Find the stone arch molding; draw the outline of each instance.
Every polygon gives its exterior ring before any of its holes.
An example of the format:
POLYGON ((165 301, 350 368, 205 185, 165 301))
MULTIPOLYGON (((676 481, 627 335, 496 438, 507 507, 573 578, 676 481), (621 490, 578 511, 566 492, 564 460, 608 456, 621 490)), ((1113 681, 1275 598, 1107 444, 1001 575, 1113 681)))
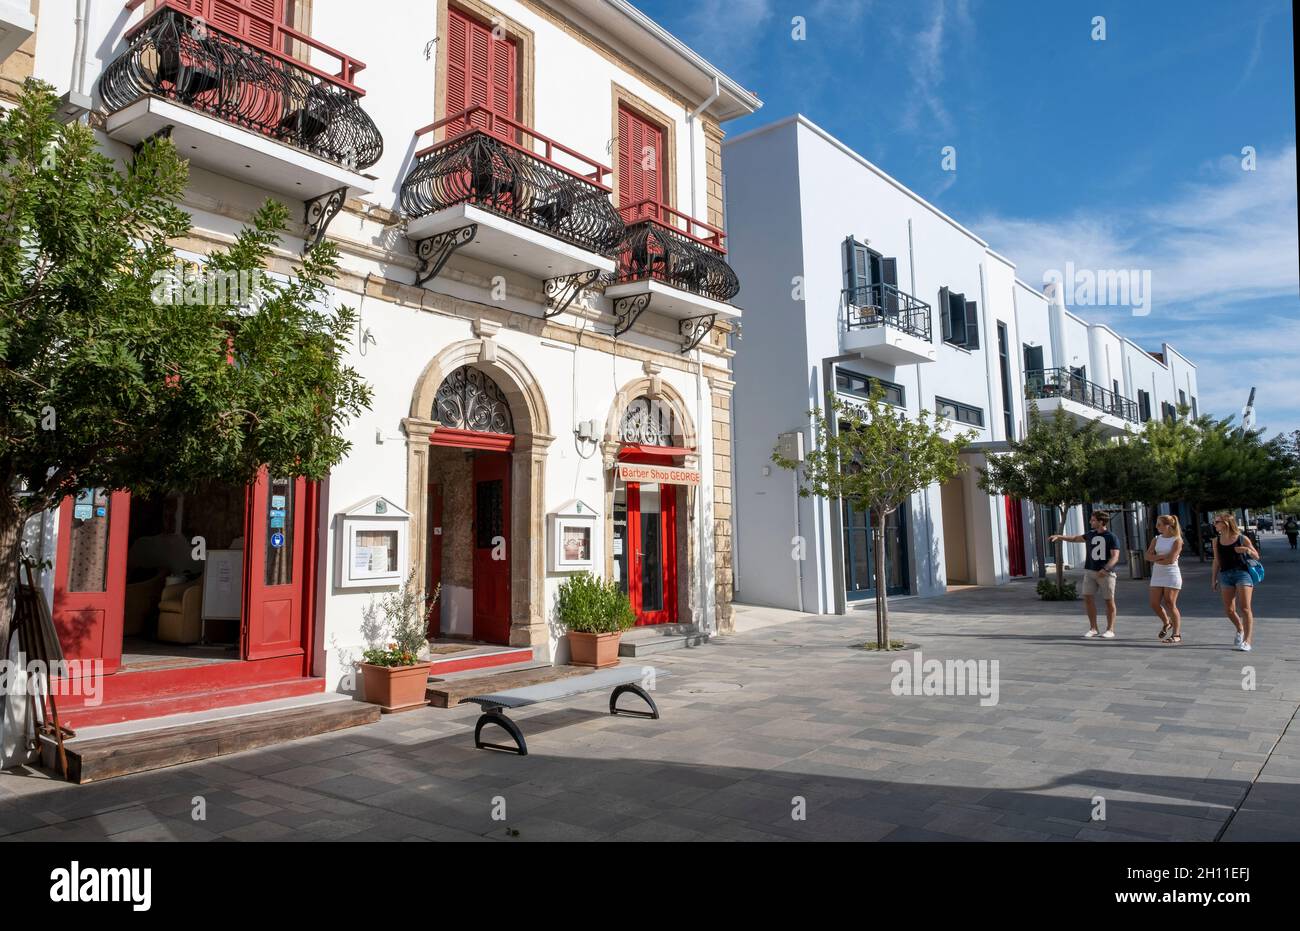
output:
POLYGON ((471 365, 491 375, 508 399, 515 423, 517 448, 521 438, 528 436, 544 437, 548 442, 552 439, 549 412, 539 384, 523 360, 506 348, 496 345, 494 339, 488 338, 468 339, 447 346, 430 361, 417 380, 412 396, 408 420, 432 420, 437 389, 450 374, 466 365, 471 365))
POLYGON ((698 448, 698 438, 694 420, 690 414, 686 399, 676 387, 662 381, 657 374, 629 381, 616 394, 608 413, 603 436, 602 447, 607 468, 611 467, 621 445, 619 430, 624 412, 630 402, 644 395, 668 405, 672 411, 680 432, 675 437, 675 442, 680 446, 693 449, 698 448))
POLYGON ((548 407, 539 382, 521 358, 495 343, 495 327, 479 326, 480 338, 452 343, 435 355, 415 381, 409 414, 401 423, 407 438, 407 509, 411 515, 411 565, 417 579, 425 579, 428 527, 427 495, 430 476, 430 438, 440 426, 433 418, 436 391, 448 375, 465 365, 472 365, 490 375, 509 402, 516 432, 511 461, 511 511, 510 546, 511 574, 510 646, 547 646, 548 638, 544 600, 545 562, 545 460, 552 439, 548 407))

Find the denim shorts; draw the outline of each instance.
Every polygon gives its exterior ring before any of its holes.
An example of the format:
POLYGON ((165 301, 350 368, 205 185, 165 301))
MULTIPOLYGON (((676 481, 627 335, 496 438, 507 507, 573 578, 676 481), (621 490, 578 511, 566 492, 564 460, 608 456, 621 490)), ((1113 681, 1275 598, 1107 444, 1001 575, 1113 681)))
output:
POLYGON ((1248 586, 1253 587, 1254 581, 1250 573, 1245 570, 1237 569, 1220 570, 1219 579, 1220 585, 1226 587, 1248 586))

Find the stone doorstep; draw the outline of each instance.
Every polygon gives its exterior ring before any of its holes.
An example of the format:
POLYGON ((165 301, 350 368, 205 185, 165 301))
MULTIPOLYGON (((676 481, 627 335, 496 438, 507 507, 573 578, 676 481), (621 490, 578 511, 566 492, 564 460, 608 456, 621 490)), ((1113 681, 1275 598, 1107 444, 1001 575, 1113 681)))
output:
MULTIPOLYGON (((378 706, 356 701, 343 700, 311 703, 303 706, 196 722, 184 725, 137 731, 90 739, 78 739, 65 743, 69 769, 68 780, 79 784, 196 761, 267 746, 374 722, 380 715, 378 706)), ((42 747, 42 765, 57 772, 57 751, 53 741, 45 738, 42 747)))
POLYGON ((710 637, 693 624, 676 624, 674 625, 650 625, 634 628, 624 633, 619 646, 619 656, 631 658, 650 655, 663 652, 700 646, 708 643, 710 637))

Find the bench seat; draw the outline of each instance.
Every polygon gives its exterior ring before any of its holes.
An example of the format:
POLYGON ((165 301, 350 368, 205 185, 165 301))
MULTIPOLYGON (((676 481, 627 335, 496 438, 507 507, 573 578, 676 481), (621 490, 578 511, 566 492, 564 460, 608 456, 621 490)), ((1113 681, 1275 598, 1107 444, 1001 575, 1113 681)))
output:
POLYGON ((518 725, 505 714, 505 710, 518 708, 612 688, 609 703, 609 713, 659 719, 657 704, 639 683, 668 675, 666 671, 650 666, 633 665, 619 666, 587 674, 493 693, 465 697, 458 702, 478 704, 483 711, 475 727, 475 747, 482 749, 495 749, 527 755, 526 743, 518 725), (482 728, 489 723, 498 725, 510 735, 517 745, 513 747, 481 741, 482 728), (629 692, 637 695, 649 705, 650 711, 636 711, 617 708, 618 697, 629 692))

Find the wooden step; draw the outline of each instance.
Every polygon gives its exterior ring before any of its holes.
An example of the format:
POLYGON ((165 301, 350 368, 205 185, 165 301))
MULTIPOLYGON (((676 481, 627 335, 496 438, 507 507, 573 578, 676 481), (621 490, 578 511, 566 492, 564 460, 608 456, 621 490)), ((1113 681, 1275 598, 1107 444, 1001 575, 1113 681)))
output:
MULTIPOLYGON (((380 718, 379 707, 356 701, 333 701, 296 708, 242 715, 183 726, 133 732, 116 736, 70 741, 65 745, 69 764, 69 781, 82 784, 258 748, 374 722, 380 718)), ((53 744, 46 740, 43 749, 44 767, 57 770, 53 744)))
POLYGON ((440 708, 455 707, 463 697, 496 692, 523 686, 539 684, 593 671, 591 667, 566 666, 543 666, 468 677, 450 677, 446 679, 431 679, 425 694, 432 706, 440 708))

